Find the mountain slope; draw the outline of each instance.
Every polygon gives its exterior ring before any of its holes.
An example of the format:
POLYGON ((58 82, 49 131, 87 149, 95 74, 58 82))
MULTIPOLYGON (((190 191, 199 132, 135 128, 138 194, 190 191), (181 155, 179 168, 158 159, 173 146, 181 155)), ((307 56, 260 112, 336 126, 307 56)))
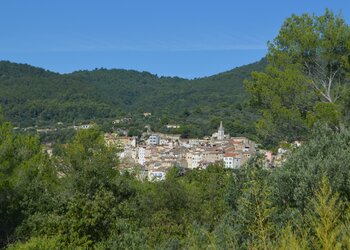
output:
POLYGON ((79 71, 68 74, 58 74, 27 65, 7 62, 0 62, 0 105, 4 108, 7 118, 18 126, 47 125, 54 124, 58 122, 70 123, 95 120, 114 119, 125 116, 138 116, 144 112, 152 112, 153 120, 149 121, 155 127, 161 128, 166 122, 196 125, 209 124, 211 119, 219 119, 228 120, 239 116, 242 112, 242 104, 247 97, 243 87, 243 79, 249 78, 252 71, 261 71, 266 65, 265 59, 261 61, 234 69, 214 76, 189 80, 176 77, 161 77, 145 72, 139 72, 131 70, 115 70, 99 69, 91 71, 79 71))
POLYGON ((37 67, 31 66, 27 64, 22 64, 14 63, 7 61, 0 61, 0 78, 15 77, 27 77, 25 76, 34 77, 47 77, 57 75, 57 73, 51 72, 37 67))

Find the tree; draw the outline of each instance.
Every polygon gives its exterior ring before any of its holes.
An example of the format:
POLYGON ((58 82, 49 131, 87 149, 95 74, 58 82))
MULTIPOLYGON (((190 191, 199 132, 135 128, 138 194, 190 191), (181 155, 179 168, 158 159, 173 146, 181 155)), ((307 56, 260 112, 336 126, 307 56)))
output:
POLYGON ((308 81, 319 96, 320 101, 325 102, 336 102, 341 96, 344 85, 348 83, 344 76, 349 72, 350 46, 350 28, 341 16, 335 16, 332 12, 327 9, 324 15, 318 17, 314 15, 311 16, 306 14, 299 16, 293 15, 285 21, 278 35, 270 45, 269 52, 270 60, 278 66, 283 62, 280 58, 286 56, 292 63, 301 64, 303 73, 306 75, 308 81))
POLYGON ((252 80, 245 81, 245 86, 251 97, 251 104, 258 107, 262 113, 262 117, 257 125, 258 130, 263 137, 273 143, 287 139, 292 140, 305 136, 307 125, 312 125, 318 120, 326 122, 337 123, 341 117, 337 114, 341 111, 340 101, 349 86, 350 58, 350 28, 342 17, 335 15, 327 9, 324 15, 319 16, 304 14, 300 16, 293 15, 285 21, 277 37, 269 44, 268 61, 268 66, 263 73, 252 72, 252 80))
POLYGON ((316 192, 314 197, 311 201, 311 206, 308 212, 307 218, 314 235, 313 243, 317 249, 331 250, 332 249, 342 249, 341 242, 341 238, 345 227, 341 220, 342 208, 343 204, 339 199, 339 193, 333 193, 327 178, 323 177, 316 192))
POLYGON ((0 247, 5 243, 14 239, 15 236, 14 231, 23 221, 28 215, 28 211, 33 211, 45 210, 50 204, 49 200, 52 193, 52 188, 55 182, 55 172, 53 168, 48 165, 45 157, 41 151, 40 143, 37 137, 15 134, 11 123, 4 121, 0 123, 0 218, 0 247))
POLYGON ((30 238, 27 242, 24 243, 20 242, 16 242, 15 244, 9 245, 7 249, 12 250, 22 250, 35 249, 39 250, 54 249, 61 249, 62 247, 57 237, 55 238, 50 238, 43 236, 45 237, 34 237, 30 238))
POLYGON ((63 176, 62 180, 66 185, 68 193, 80 192, 92 196, 101 188, 105 188, 112 191, 116 191, 116 178, 119 174, 117 167, 119 163, 117 155, 117 149, 113 147, 107 147, 104 142, 103 136, 98 129, 94 128, 91 129, 79 131, 72 143, 68 144, 61 152, 63 153, 56 158, 59 173, 63 176))
POLYGON ((21 171, 15 176, 17 189, 24 198, 20 203, 27 218, 16 228, 17 233, 24 239, 44 236, 48 238, 54 237, 63 247, 89 247, 108 238, 122 214, 123 203, 133 195, 133 179, 127 175, 121 175, 117 168, 118 160, 116 148, 105 146, 102 134, 96 129, 80 130, 74 140, 62 148, 57 156, 52 157, 52 161, 48 161, 46 156, 43 160, 40 155, 21 165, 21 171))
POLYGON ((326 126, 322 126, 312 130, 311 135, 312 139, 296 150, 291 155, 284 164, 282 168, 278 169, 272 173, 273 191, 273 196, 274 202, 280 209, 282 213, 288 216, 293 208, 297 208, 304 214, 308 203, 308 197, 312 196, 318 184, 321 180, 323 175, 327 177, 334 192, 338 192, 345 199, 350 199, 350 188, 349 184, 350 180, 350 146, 348 142, 350 139, 350 130, 347 128, 341 128, 336 132, 326 126))
POLYGON ((253 165, 246 170, 247 178, 243 185, 242 193, 237 202, 236 228, 241 232, 241 244, 247 244, 248 248, 259 249, 270 249, 272 241, 272 238, 275 232, 274 224, 272 222, 272 217, 274 209, 271 199, 271 189, 268 183, 268 179, 264 173, 264 171, 253 165))
POLYGON ((75 246, 87 247, 97 243, 104 239, 107 239, 113 228, 117 216, 118 204, 116 197, 111 192, 101 189, 92 197, 79 193, 75 194, 68 202, 67 214, 65 213, 59 226, 59 230, 62 240, 65 244, 69 243, 75 246))
POLYGON ((302 231, 300 236, 300 234, 295 233, 291 225, 287 225, 280 233, 276 243, 273 249, 280 250, 278 249, 291 250, 306 250, 310 249, 308 242, 309 243, 307 236, 309 236, 303 232, 302 231))

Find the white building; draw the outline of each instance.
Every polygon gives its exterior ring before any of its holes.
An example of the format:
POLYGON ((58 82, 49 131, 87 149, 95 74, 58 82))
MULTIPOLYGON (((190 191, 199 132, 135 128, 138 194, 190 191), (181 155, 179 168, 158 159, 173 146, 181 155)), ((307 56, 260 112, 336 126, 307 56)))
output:
POLYGON ((166 125, 166 128, 171 129, 175 129, 180 128, 180 125, 173 125, 170 124, 166 125))
POLYGON ((188 168, 192 169, 197 168, 199 167, 199 163, 203 160, 203 156, 201 152, 188 152, 186 155, 186 157, 188 168))
POLYGON ((149 145, 159 145, 160 141, 160 136, 158 135, 151 135, 148 139, 148 141, 147 141, 149 145))
POLYGON ((82 127, 80 128, 84 129, 88 129, 92 126, 89 124, 84 124, 80 126, 82 127))
POLYGON ((145 159, 146 149, 142 147, 138 149, 138 162, 140 165, 144 165, 145 163, 145 159))
POLYGON ((225 168, 239 168, 241 165, 241 159, 237 154, 233 153, 226 153, 224 156, 224 160, 225 168))
POLYGON ((281 154, 282 155, 287 153, 288 151, 289 150, 284 148, 280 147, 282 148, 278 148, 278 154, 281 154))
POLYGON ((158 181, 165 180, 166 173, 164 171, 160 170, 149 170, 148 175, 148 180, 153 181, 158 181))

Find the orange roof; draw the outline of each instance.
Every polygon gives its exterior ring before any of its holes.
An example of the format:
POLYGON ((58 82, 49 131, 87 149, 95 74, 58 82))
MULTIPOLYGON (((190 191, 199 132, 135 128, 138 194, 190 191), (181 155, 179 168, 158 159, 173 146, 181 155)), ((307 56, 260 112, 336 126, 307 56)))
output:
POLYGON ((235 157, 238 155, 234 153, 227 153, 223 156, 226 157, 235 157))

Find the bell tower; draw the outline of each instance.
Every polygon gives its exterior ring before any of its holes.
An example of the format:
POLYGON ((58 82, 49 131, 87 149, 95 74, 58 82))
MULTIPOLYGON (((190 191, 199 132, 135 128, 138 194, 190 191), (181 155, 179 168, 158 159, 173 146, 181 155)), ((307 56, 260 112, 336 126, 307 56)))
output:
POLYGON ((220 123, 220 128, 219 126, 217 138, 219 140, 223 140, 225 136, 224 135, 224 128, 222 124, 222 120, 220 123))

